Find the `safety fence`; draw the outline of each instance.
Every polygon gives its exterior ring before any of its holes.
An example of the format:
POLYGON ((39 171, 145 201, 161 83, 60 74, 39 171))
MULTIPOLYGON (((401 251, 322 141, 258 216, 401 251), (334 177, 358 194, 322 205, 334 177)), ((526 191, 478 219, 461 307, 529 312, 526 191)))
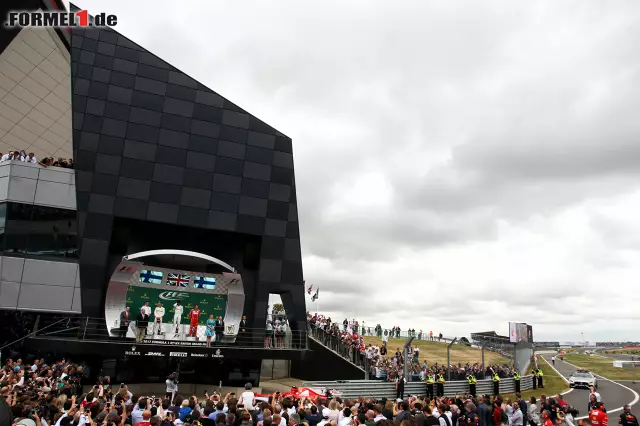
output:
MULTIPOLYGON (((301 386, 312 388, 335 390, 339 392, 343 398, 357 398, 361 396, 380 398, 395 398, 397 394, 396 391, 395 383, 389 382, 366 380, 357 380, 355 381, 327 381, 305 382, 301 386)), ((450 396, 461 395, 469 392, 469 385, 467 381, 451 381, 444 384, 444 396, 450 396)), ((404 394, 405 397, 410 395, 421 396, 427 395, 427 384, 423 382, 410 382, 405 385, 404 394)), ((478 380, 476 387, 476 395, 487 394, 492 395, 494 390, 493 383, 491 380, 478 380)), ((502 395, 516 392, 514 378, 504 378, 500 380, 499 391, 502 395)), ((521 378, 521 391, 527 390, 533 387, 532 376, 525 376, 521 378)))

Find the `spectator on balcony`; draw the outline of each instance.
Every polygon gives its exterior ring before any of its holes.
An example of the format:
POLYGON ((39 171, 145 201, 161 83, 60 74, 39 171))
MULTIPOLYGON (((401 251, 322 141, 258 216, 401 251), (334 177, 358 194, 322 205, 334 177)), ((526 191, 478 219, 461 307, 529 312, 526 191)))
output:
POLYGON ((37 160, 34 153, 32 152, 31 151, 28 155, 24 155, 22 161, 35 164, 37 163, 37 160))
POLYGON ((271 348, 272 346, 273 334, 274 334, 273 327, 271 320, 267 320, 266 324, 265 337, 265 348, 271 348))

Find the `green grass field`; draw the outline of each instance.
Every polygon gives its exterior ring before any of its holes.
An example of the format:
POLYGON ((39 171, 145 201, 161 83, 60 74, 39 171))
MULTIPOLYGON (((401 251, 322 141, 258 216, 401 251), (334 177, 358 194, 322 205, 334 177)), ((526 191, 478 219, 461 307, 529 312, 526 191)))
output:
MULTIPOLYGON (((419 359, 421 364, 426 359, 429 364, 437 363, 446 365, 447 361, 447 343, 435 342, 420 340, 413 340, 413 347, 417 346, 420 350, 420 354, 419 359)), ((467 346, 457 345, 453 345, 451 349, 451 364, 467 363, 471 364, 482 361, 481 350, 467 346)), ((495 352, 485 350, 485 365, 498 364, 512 364, 511 360, 495 352)), ((406 339, 395 339, 391 338, 386 345, 391 356, 398 348, 402 349, 406 339)), ((381 339, 373 336, 364 336, 364 340, 368 344, 382 345, 381 339)))
POLYGON ((594 373, 612 380, 640 380, 640 368, 621 368, 613 367, 613 359, 599 356, 594 356, 578 354, 566 354, 564 360, 578 367, 586 369, 594 373))

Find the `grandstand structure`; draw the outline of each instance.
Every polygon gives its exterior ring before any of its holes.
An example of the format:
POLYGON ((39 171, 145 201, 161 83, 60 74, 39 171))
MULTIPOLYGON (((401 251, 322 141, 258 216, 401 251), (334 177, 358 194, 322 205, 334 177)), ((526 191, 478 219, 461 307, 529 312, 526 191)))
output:
POLYGON ((472 344, 485 347, 491 349, 506 349, 514 347, 508 336, 503 336, 498 334, 494 331, 488 331, 486 332, 477 332, 470 335, 472 344))

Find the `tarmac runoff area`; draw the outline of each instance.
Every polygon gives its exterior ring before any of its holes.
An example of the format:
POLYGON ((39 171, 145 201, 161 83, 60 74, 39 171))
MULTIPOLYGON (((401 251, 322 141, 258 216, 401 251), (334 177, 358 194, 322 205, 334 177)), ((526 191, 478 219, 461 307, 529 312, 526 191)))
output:
MULTIPOLYGON (((638 416, 639 410, 635 404, 639 401, 640 384, 622 380, 616 381, 610 380, 596 374, 598 381, 598 387, 597 391, 600 395, 609 415, 614 414, 617 418, 617 413, 621 412, 625 404, 632 404, 632 412, 638 416)), ((589 394, 589 390, 580 388, 575 390, 575 388, 563 393, 563 399, 570 405, 579 410, 579 415, 578 419, 588 417, 587 409, 589 394)), ((579 368, 575 366, 556 357, 555 365, 552 364, 551 359, 552 355, 551 354, 540 355, 558 374, 567 379, 579 368)), ((540 394, 544 394, 544 389, 542 389, 540 394)))

